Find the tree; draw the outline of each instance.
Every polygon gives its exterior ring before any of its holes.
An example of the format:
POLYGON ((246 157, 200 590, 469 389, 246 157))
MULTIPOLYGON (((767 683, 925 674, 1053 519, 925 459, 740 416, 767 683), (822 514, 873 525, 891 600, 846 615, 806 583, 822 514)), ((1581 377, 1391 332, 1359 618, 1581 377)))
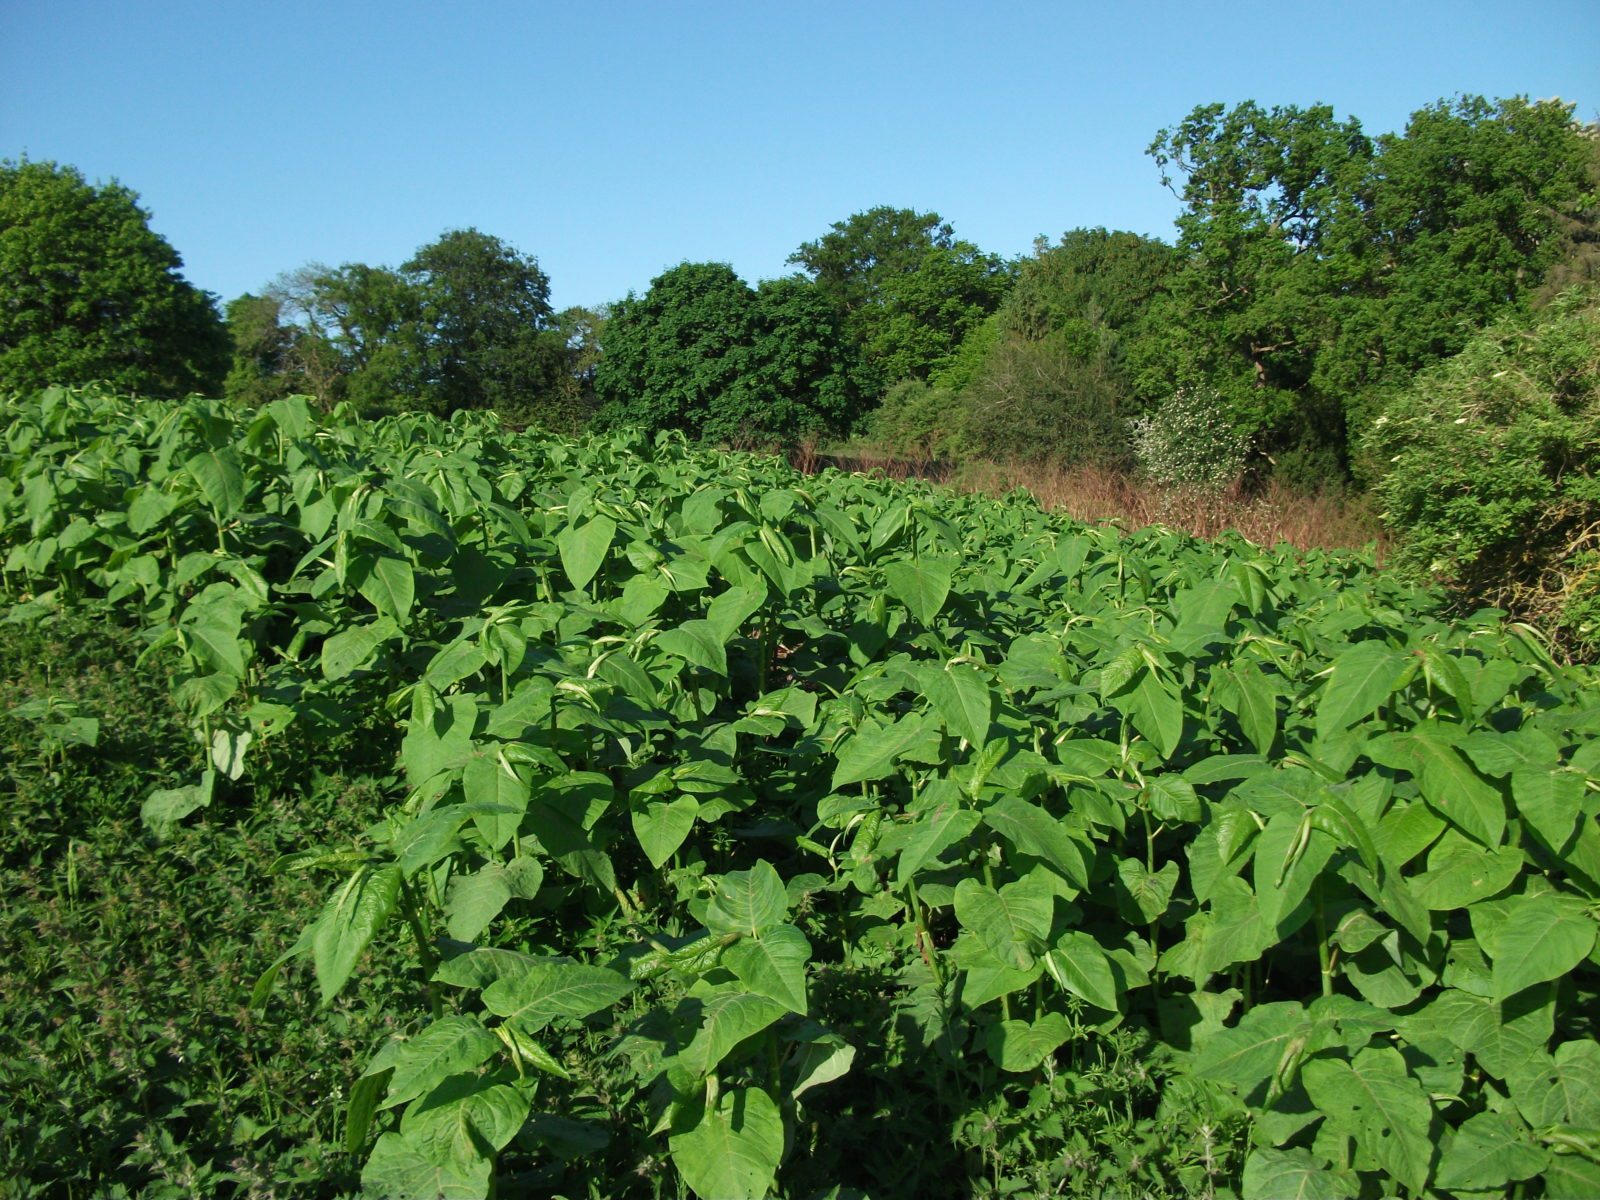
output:
POLYGON ((117 183, 91 187, 75 168, 28 160, 0 162, 0 360, 0 388, 33 389, 54 383, 79 384, 102 379, 125 391, 170 396, 219 388, 228 364, 228 339, 211 296, 193 287, 181 274, 182 260, 168 242, 149 228, 149 214, 139 206, 136 194, 117 183))
POLYGON ((297 331, 282 321, 282 304, 277 298, 246 293, 229 302, 225 311, 227 328, 232 344, 232 361, 222 389, 225 396, 254 406, 307 390, 297 385, 296 374, 290 361, 297 331))
POLYGON ((595 372, 599 427, 634 425, 653 431, 673 428, 693 436, 746 445, 788 441, 841 429, 854 415, 858 395, 833 306, 807 281, 798 278, 770 281, 753 291, 724 263, 684 263, 658 276, 643 297, 631 295, 613 307, 603 333, 603 352, 595 372))
POLYGON ((823 238, 802 244, 787 261, 802 266, 820 292, 839 312, 843 333, 870 370, 862 375, 869 390, 877 392, 900 378, 925 378, 956 350, 964 336, 996 307, 1010 285, 1010 273, 1003 261, 954 236, 953 228, 935 213, 879 206, 834 224, 823 238))
POLYGON ((301 370, 320 398, 346 398, 368 413, 419 410, 445 414, 464 409, 492 408, 514 421, 571 427, 581 404, 568 375, 571 332, 561 329, 549 305, 549 281, 535 261, 491 235, 470 229, 451 231, 418 250, 399 270, 357 263, 331 268, 314 264, 281 278, 268 293, 278 301, 284 322, 296 328, 291 368, 301 370), (337 364, 333 379, 325 378, 329 366, 337 364))
POLYGON ((513 417, 536 420, 545 401, 558 389, 564 366, 564 338, 553 328, 548 279, 536 262, 494 237, 470 228, 448 232, 420 250, 400 269, 404 280, 417 293, 416 339, 425 360, 424 379, 433 408, 446 412, 472 408, 494 408, 513 417))

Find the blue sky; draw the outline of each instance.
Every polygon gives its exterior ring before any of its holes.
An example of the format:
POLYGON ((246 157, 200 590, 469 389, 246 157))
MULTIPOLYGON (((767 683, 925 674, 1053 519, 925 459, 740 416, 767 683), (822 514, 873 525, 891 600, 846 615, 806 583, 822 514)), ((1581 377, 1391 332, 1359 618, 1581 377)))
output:
POLYGON ((750 281, 786 273, 786 255, 851 213, 879 204, 936 210, 982 248, 1013 256, 1072 227, 1102 225, 1169 237, 1177 206, 1144 151, 1156 132, 1203 102, 1330 103, 1375 134, 1400 128, 1412 110, 1453 94, 1563 96, 1589 121, 1600 115, 1600 4, 1595 0, 1421 3, 990 3, 529 3, 167 3, 0 0, 0 158, 54 159, 132 187, 185 260, 187 277, 225 300, 310 261, 396 264, 447 229, 474 225, 539 258, 558 306, 612 301, 681 260, 728 261, 750 281))

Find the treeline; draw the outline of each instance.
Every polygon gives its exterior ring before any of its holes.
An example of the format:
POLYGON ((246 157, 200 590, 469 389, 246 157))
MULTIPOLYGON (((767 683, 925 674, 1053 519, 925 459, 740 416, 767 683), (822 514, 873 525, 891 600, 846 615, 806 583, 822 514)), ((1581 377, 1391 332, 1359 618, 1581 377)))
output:
POLYGON ((632 424, 742 445, 864 434, 906 453, 1129 465, 1137 455, 1136 425, 1176 397, 1214 411, 1257 466, 1306 487, 1364 472, 1358 436, 1417 372, 1459 352, 1473 333, 1509 311, 1535 308, 1568 284, 1595 278, 1600 257, 1600 150, 1563 102, 1463 98, 1418 110, 1402 133, 1373 137, 1329 107, 1202 106, 1156 136, 1148 151, 1183 205, 1172 244, 1130 233, 1081 228, 1012 262, 961 239, 937 213, 878 206, 845 219, 789 256, 795 274, 750 285, 722 263, 684 263, 607 307, 552 310, 549 280, 533 257, 479 230, 451 230, 398 266, 305 266, 227 304, 224 318, 177 274, 178 256, 150 231, 124 188, 90 188, 73 170, 29 162, 4 168, 0 387, 105 379, 141 392, 218 391, 254 403, 297 392, 367 411, 495 409, 514 422, 564 428, 632 424), (91 261, 102 242, 102 270, 62 271, 63 259, 91 261), (128 263, 143 264, 144 280, 127 280, 128 263))

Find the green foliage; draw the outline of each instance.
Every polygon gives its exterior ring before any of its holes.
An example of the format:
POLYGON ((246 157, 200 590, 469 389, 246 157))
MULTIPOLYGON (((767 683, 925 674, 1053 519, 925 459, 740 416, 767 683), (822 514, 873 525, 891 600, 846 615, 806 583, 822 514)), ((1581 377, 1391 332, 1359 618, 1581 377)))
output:
POLYGON ((1600 306, 1592 290, 1570 292, 1532 318, 1507 318, 1478 335, 1460 355, 1423 374, 1370 426, 1365 441, 1386 523, 1402 537, 1397 563, 1414 572, 1439 576, 1474 601, 1499 605, 1546 622, 1590 655, 1600 646, 1600 542, 1595 538, 1600 507, 1600 306))
POLYGON ((595 372, 594 385, 601 407, 595 418, 598 428, 630 426, 650 431, 673 430, 695 437, 743 445, 789 443, 845 429, 855 414, 858 395, 832 308, 811 283, 795 278, 769 281, 753 292, 726 264, 682 264, 657 277, 644 297, 632 296, 614 306, 604 332, 604 353, 595 372))
POLYGON ((950 362, 965 337, 996 309, 1012 283, 1012 273, 1001 259, 955 237, 952 227, 935 213, 879 206, 838 222, 819 240, 802 244, 787 261, 802 267, 838 313, 847 340, 860 356, 867 376, 866 391, 879 394, 904 378, 924 379, 950 362))
POLYGON ((104 380, 121 389, 166 397, 216 389, 227 366, 227 341, 211 297, 190 285, 181 275, 182 259, 149 225, 149 214, 139 207, 137 195, 119 184, 91 186, 75 168, 25 160, 0 162, 0 295, 0 389, 30 390, 58 383, 72 385, 104 380))
MULTIPOLYGON (((350 1068, 286 1032, 282 1057, 247 1056, 193 1107, 140 1109, 158 1154, 192 1140, 191 1162, 237 1156, 237 1094, 305 1096, 305 1062, 339 1064, 341 1095, 280 1119, 297 1132, 320 1120, 310 1169, 342 1189, 355 1171, 323 1156, 336 1120, 367 1190, 391 1194, 817 1195, 1219 1195, 1432 1193, 1460 1200, 1518 1179, 1556 1194, 1595 1173, 1596 905, 1600 898, 1600 729, 1593 670, 1558 666, 1526 632, 1483 615, 1449 624, 1440 600, 1357 558, 1082 526, 1033 507, 690 449, 680 437, 563 439, 470 416, 357 421, 290 399, 255 408, 53 392, 8 404, 0 496, 11 619, 90 604, 142 631, 167 664, 171 717, 197 736, 189 766, 124 796, 123 843, 139 793, 199 778, 205 807, 152 823, 173 847, 253 797, 302 795, 320 744, 377 757, 380 798, 314 831, 292 821, 276 861, 255 842, 231 851, 258 871, 209 952, 260 974, 251 999, 360 1055, 350 1068), (258 901, 275 936, 254 940, 258 901)), ((110 743, 109 714, 72 693, 19 719, 24 730, 105 715, 97 747, 41 738, 44 767, 110 743)), ((75 1162, 86 1189, 145 1183, 140 1160, 75 1162)), ((29 959, 30 997, 55 994, 50 958, 29 959)), ((28 1158, 25 1185, 49 1189, 60 1158, 28 1158)), ((21 1026, 42 1076, 59 1050, 21 1026)))
POLYGON ((1414 372, 1461 350, 1472 330, 1531 295, 1549 270, 1572 256, 1576 237, 1596 196, 1592 145, 1562 102, 1463 98, 1415 112, 1404 133, 1371 139, 1354 118, 1338 119, 1329 107, 1203 106, 1157 137, 1150 149, 1169 184, 1181 177, 1185 209, 1178 221, 1181 264, 1151 314, 1151 327, 1173 330, 1166 341, 1143 339, 1131 356, 1141 391, 1174 385, 1214 389, 1266 454, 1343 454, 1347 429, 1364 429, 1384 393, 1405 383, 1414 372))

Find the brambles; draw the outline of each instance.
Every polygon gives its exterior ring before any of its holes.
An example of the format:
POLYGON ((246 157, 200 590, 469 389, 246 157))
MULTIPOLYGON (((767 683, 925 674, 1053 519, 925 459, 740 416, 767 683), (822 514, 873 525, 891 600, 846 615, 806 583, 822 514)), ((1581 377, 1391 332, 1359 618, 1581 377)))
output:
POLYGON ((1437 598, 1375 574, 1361 557, 1200 542, 1162 529, 1123 535, 1008 503, 692 450, 678 438, 568 440, 502 431, 491 418, 346 420, 290 399, 254 412, 57 392, 13 403, 0 484, 7 589, 21 613, 97 599, 144 627, 173 664, 176 711, 201 740, 187 787, 151 780, 149 822, 176 838, 289 771, 331 730, 395 760, 379 812, 320 837, 306 832, 270 869, 321 897, 298 942, 261 949, 256 1002, 334 1009, 357 987, 392 1027, 345 1086, 341 1131, 370 1190, 385 1194, 572 1193, 586 1179, 608 1195, 812 1195, 833 1187, 890 1195, 1104 1194, 1483 1194, 1523 1179, 1557 1197, 1596 1175, 1592 1011, 1600 849, 1594 673, 1559 667, 1516 628, 1440 619, 1437 598))

